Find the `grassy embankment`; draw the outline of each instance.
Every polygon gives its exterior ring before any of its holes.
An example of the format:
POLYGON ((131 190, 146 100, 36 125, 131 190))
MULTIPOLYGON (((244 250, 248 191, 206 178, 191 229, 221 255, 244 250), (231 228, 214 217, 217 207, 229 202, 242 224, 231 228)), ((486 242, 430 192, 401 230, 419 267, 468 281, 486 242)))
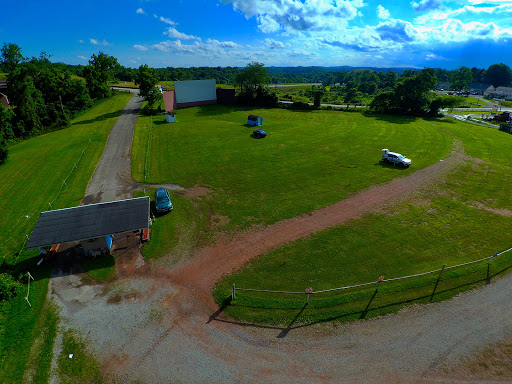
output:
MULTIPOLYGON (((30 271, 35 279, 30 286, 30 308, 25 299, 27 285, 10 302, 0 302, 0 382, 18 383, 23 381, 24 371, 31 371, 35 378, 48 376, 50 353, 58 318, 48 311, 45 302, 50 272, 50 268, 43 265, 38 268, 34 265, 39 259, 37 250, 27 250, 18 255, 37 220, 40 212, 51 208, 55 209, 79 205, 91 176, 102 153, 110 130, 131 95, 120 94, 98 105, 73 121, 73 125, 69 128, 39 136, 10 147, 9 159, 7 163, 0 167, 0 177, 3 181, 0 188, 0 264, 3 271, 11 271, 14 276, 30 271), (45 351, 45 357, 33 358, 40 351, 45 351)), ((91 271, 96 270, 96 266, 91 266, 91 271)))

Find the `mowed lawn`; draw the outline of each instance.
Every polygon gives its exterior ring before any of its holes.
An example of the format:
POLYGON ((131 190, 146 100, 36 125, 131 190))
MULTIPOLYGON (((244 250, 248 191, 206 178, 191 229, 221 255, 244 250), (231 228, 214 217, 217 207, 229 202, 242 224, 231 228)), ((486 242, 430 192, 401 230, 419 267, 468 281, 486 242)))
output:
POLYGON ((34 374, 34 382, 47 382, 51 365, 52 349, 59 317, 49 303, 45 303, 51 268, 44 265, 36 268, 38 250, 24 250, 23 245, 33 229, 41 211, 79 205, 96 165, 102 154, 109 132, 131 95, 120 94, 99 104, 73 121, 71 127, 29 139, 9 148, 9 161, 0 167, 0 250, 0 273, 5 270, 13 271, 15 277, 30 271, 35 280, 30 283, 30 307, 24 298, 28 288, 26 284, 13 300, 0 302, 0 382, 11 383, 24 382, 23 373, 28 370, 34 374))
MULTIPOLYGON (((402 205, 297 241, 261 257, 239 273, 224 279, 215 289, 215 296, 220 304, 230 293, 232 283, 248 288, 302 291, 311 285, 316 290, 374 281, 381 275, 391 278, 431 270, 488 256, 512 246, 505 234, 512 229, 512 223, 507 210, 511 209, 509 153, 512 149, 512 136, 496 130, 447 119, 416 119, 330 111, 296 112, 278 109, 260 110, 212 106, 191 108, 178 111, 176 124, 165 124, 162 117, 141 120, 133 155, 140 159, 133 166, 135 178, 153 183, 175 183, 185 187, 199 185, 210 189, 213 193, 200 201, 210 205, 210 215, 225 217, 210 230, 238 231, 300 215, 344 199, 370 186, 409 174, 445 158, 456 144, 475 160, 468 159, 437 185, 427 187, 402 205), (409 170, 383 165, 380 161, 382 147, 402 153, 414 160, 409 170), (246 125, 247 114, 262 115, 267 138, 257 140, 251 136, 253 128, 246 125)), ((233 316, 248 321, 285 324, 294 319, 305 302, 302 296, 280 297, 242 292, 225 312, 233 316)), ((296 321, 301 323, 359 318, 373 292, 370 288, 342 295, 315 296, 309 308, 296 321)), ((429 301, 436 277, 428 274, 425 278, 384 285, 383 291, 401 292, 397 295, 378 295, 368 316, 395 311, 406 303, 429 301)), ((481 283, 486 276, 486 264, 446 272, 446 280, 432 300, 441 300, 481 283)), ((506 270, 512 263, 512 253, 492 263, 490 275, 506 270)), ((168 220, 168 224, 160 226, 160 231, 170 230, 164 237, 172 236, 172 214, 157 220, 168 220)), ((167 253, 165 245, 151 255, 167 253)))
POLYGON ((177 123, 165 124, 163 116, 148 118, 140 119, 134 141, 132 156, 132 173, 135 180, 153 183, 174 183, 185 187, 202 186, 211 190, 209 201, 212 214, 224 217, 216 230, 239 231, 254 225, 266 225, 318 209, 341 200, 363 189, 410 173, 436 162, 449 155, 453 142, 443 131, 452 124, 443 121, 386 117, 368 117, 361 114, 329 111, 297 112, 280 109, 266 109, 258 110, 217 106, 207 106, 178 110, 177 123), (406 169, 390 167, 380 162, 383 147, 403 153, 413 159, 413 167, 406 169), (253 127, 247 125, 248 114, 263 116, 263 128, 269 135, 264 139, 257 139, 252 136, 253 127))
MULTIPOLYGON (((438 269, 487 257, 512 247, 512 239, 508 235, 512 230, 512 195, 510 191, 512 176, 509 155, 512 150, 512 136, 497 130, 458 122, 446 128, 445 134, 464 146, 466 153, 471 156, 439 183, 423 189, 401 205, 328 230, 277 249, 257 259, 243 270, 224 279, 215 289, 215 296, 220 304, 229 294, 233 283, 242 288, 266 289, 304 292, 307 287, 322 290, 376 281, 380 275, 389 279, 438 269)), ((375 286, 356 289, 314 296, 309 307, 295 319, 306 299, 302 296, 273 295, 239 291, 233 304, 225 309, 226 313, 245 321, 290 324, 294 318, 298 324, 332 320, 341 321, 360 318, 374 293, 375 286)), ((366 317, 393 312, 407 304, 443 300, 451 297, 460 292, 484 283, 488 276, 508 272, 512 266, 512 252, 508 252, 493 261, 488 270, 488 262, 482 262, 445 272, 434 297, 432 295, 438 273, 396 282, 384 282, 380 292, 373 301, 366 317)))

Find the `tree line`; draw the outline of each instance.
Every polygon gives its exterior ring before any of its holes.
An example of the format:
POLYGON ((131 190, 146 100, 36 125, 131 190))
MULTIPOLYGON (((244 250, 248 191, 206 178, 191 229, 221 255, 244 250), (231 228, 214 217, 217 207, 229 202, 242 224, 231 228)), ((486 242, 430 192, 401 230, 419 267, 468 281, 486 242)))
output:
POLYGON ((362 100, 371 100, 371 107, 380 112, 415 114, 433 114, 435 110, 449 103, 448 99, 438 98, 434 101, 433 95, 425 94, 440 83, 449 82, 453 90, 465 90, 472 81, 484 82, 498 87, 512 84, 512 70, 503 63, 492 65, 487 69, 461 67, 450 71, 444 69, 402 70, 352 69, 348 67, 325 68, 319 67, 265 67, 260 63, 250 63, 245 68, 231 67, 151 68, 143 64, 137 69, 127 68, 119 64, 116 58, 101 52, 93 55, 86 66, 51 63, 49 54, 42 52, 39 57, 25 58, 18 44, 4 43, 0 53, 0 69, 7 74, 9 98, 12 108, 0 107, 0 164, 6 161, 10 141, 39 134, 53 128, 68 127, 71 119, 97 102, 111 95, 110 84, 115 81, 133 81, 139 84, 140 93, 148 102, 147 113, 155 113, 154 107, 162 97, 154 87, 159 81, 196 80, 215 78, 218 83, 233 84, 238 88, 240 104, 255 104, 265 106, 277 106, 277 96, 268 90, 267 85, 275 83, 322 83, 321 87, 314 87, 306 93, 319 106, 321 101, 332 102, 358 103, 362 100), (416 98, 412 105, 411 98, 416 98))
POLYGON ((15 140, 40 134, 52 129, 64 128, 70 125, 70 119, 88 109, 98 101, 111 95, 109 83, 112 79, 112 70, 118 65, 117 59, 101 52, 97 55, 92 55, 89 65, 83 67, 81 74, 86 80, 75 77, 65 66, 52 64, 48 53, 42 52, 39 57, 28 58, 23 56, 21 48, 15 44, 5 42, 1 50, 0 63, 3 71, 7 72, 8 91, 10 108, 5 108, 0 104, 0 164, 4 163, 8 156, 8 143, 15 140))

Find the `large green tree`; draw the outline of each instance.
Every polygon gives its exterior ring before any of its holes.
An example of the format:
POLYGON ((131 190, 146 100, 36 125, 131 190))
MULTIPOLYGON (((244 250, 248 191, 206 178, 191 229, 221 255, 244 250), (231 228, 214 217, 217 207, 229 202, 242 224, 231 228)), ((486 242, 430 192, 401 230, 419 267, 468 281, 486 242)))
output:
POLYGON ((250 63, 242 70, 236 75, 236 81, 240 88, 240 93, 244 93, 250 95, 255 95, 258 89, 263 87, 269 82, 270 78, 268 71, 264 66, 264 64, 256 62, 250 63))
POLYGON ((2 104, 0 104, 0 165, 4 163, 7 159, 8 155, 8 148, 7 141, 14 137, 13 125, 14 117, 14 111, 10 108, 8 109, 4 108, 2 104))
POLYGON ((18 64, 25 60, 22 54, 21 48, 17 44, 9 43, 4 43, 1 49, 1 62, 0 62, 2 66, 5 71, 10 72, 14 70, 18 64))
POLYGON ((83 71, 84 78, 86 79, 86 85, 90 95, 94 99, 100 99, 110 96, 110 90, 109 83, 113 78, 113 70, 119 65, 117 59, 100 51, 98 55, 93 54, 88 66, 85 67, 83 71))
POLYGON ((147 101, 150 108, 152 108, 154 104, 162 98, 160 90, 155 87, 158 81, 158 76, 157 71, 153 69, 148 67, 148 65, 141 65, 138 70, 136 82, 139 86, 139 94, 147 101))
POLYGON ((512 82, 512 70, 506 65, 502 63, 498 64, 494 64, 490 66, 487 70, 484 75, 484 80, 488 83, 492 84, 494 87, 503 86, 509 86, 512 82))
POLYGON ((473 81, 473 72, 468 68, 463 66, 458 69, 452 72, 451 77, 451 89, 458 91, 465 91, 470 83, 473 81))
POLYGON ((402 76, 400 78, 392 91, 385 91, 375 97, 370 106, 373 109, 380 112, 406 115, 421 116, 433 113, 430 106, 432 100, 431 91, 436 84, 436 79, 434 69, 424 69, 419 72, 411 72, 409 77, 402 76))

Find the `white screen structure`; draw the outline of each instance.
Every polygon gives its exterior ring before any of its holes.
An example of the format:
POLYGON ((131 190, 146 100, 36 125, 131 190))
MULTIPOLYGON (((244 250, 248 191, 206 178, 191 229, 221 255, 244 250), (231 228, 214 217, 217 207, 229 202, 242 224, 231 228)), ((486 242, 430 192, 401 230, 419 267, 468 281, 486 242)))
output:
POLYGON ((206 101, 216 100, 216 79, 210 79, 208 80, 201 80, 179 81, 175 81, 174 83, 176 98, 176 103, 186 103, 206 101))

